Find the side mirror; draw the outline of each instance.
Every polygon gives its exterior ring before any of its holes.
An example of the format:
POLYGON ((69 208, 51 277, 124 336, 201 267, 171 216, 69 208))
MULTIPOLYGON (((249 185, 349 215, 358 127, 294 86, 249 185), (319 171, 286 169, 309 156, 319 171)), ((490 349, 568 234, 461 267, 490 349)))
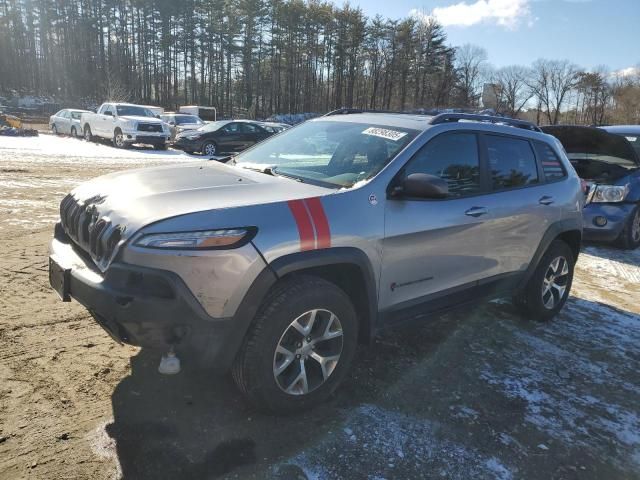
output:
POLYGON ((160 115, 155 115, 156 118, 159 119, 161 118, 160 115))
POLYGON ((176 125, 176 123, 172 121, 173 122, 169 122, 169 125, 174 126, 176 125))
POLYGON ((394 196, 430 199, 442 199, 448 197, 449 193, 447 182, 441 178, 433 175, 420 173, 415 173, 407 176, 402 181, 393 191, 394 196))
POLYGON ((105 114, 103 115, 109 116, 113 116, 113 113, 111 111, 107 111, 103 113, 105 114))

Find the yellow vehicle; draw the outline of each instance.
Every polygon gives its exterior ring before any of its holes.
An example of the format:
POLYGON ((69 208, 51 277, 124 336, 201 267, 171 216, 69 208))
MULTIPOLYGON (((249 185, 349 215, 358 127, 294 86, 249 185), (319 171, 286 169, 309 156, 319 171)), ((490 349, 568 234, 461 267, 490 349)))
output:
POLYGON ((22 120, 17 117, 12 115, 4 114, 0 113, 0 126, 7 126, 15 128, 22 128, 23 124, 22 125, 22 120))

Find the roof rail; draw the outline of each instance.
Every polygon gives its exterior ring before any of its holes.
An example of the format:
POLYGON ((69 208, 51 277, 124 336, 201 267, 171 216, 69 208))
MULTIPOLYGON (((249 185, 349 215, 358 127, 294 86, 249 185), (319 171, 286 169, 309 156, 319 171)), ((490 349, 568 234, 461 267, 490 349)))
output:
POLYGON ((445 113, 434 116, 429 123, 433 125, 446 123, 457 122, 461 120, 481 122, 486 123, 501 124, 524 129, 537 132, 543 132, 540 128, 531 122, 509 118, 477 114, 455 113, 445 113))
POLYGON ((347 108, 343 107, 329 112, 322 116, 346 115, 347 114, 371 113, 400 113, 398 112, 394 112, 381 110, 365 109, 351 108, 347 108))

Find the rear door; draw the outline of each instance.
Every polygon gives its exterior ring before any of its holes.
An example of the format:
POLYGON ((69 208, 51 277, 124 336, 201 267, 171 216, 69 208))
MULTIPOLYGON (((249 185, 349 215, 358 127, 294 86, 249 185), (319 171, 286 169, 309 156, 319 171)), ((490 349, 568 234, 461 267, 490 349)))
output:
POLYGON ((486 175, 482 175, 479 142, 477 133, 465 131, 444 133, 433 138, 411 159, 401 173, 401 177, 414 173, 424 173, 439 176, 447 181, 449 188, 449 197, 441 200, 430 200, 406 198, 391 198, 386 201, 385 224, 385 237, 383 243, 383 261, 380 286, 380 309, 386 312, 396 312, 457 290, 469 287, 495 269, 495 260, 491 254, 493 246, 488 223, 491 215, 483 194, 486 187, 486 175))
POLYGON ((269 134, 266 130, 261 127, 251 123, 242 123, 241 127, 243 134, 243 150, 261 141, 269 136, 269 134))
POLYGON ((543 235, 551 224, 560 219, 559 199, 554 198, 553 191, 544 182, 542 169, 536 159, 534 143, 525 138, 498 134, 482 134, 480 137, 489 170, 489 180, 491 193, 485 197, 484 203, 492 214, 487 224, 491 239, 492 247, 487 253, 487 258, 492 260, 494 267, 486 273, 492 276, 505 275, 525 270, 539 245, 543 235))

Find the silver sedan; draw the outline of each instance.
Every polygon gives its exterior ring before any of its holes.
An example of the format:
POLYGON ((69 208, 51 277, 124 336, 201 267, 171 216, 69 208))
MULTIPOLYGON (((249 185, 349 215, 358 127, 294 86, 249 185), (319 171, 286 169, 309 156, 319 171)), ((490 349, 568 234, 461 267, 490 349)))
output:
POLYGON ((74 137, 82 136, 82 129, 80 123, 80 118, 82 113, 87 113, 87 110, 71 109, 63 109, 50 117, 49 122, 49 127, 53 134, 57 135, 61 134, 66 135, 70 135, 74 137))

